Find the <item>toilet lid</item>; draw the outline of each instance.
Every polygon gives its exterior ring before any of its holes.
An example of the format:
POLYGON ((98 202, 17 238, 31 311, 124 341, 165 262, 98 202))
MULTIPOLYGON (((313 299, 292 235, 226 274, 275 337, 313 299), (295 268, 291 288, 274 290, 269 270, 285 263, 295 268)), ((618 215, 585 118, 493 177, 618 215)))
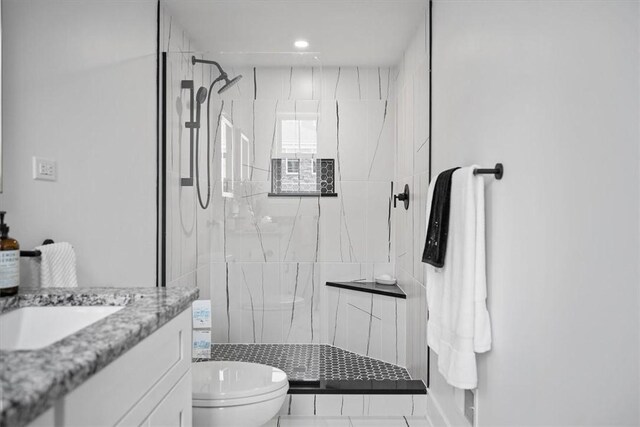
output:
POLYGON ((199 400, 211 400, 239 398, 259 395, 275 391, 289 385, 286 373, 275 367, 253 363, 230 361, 209 361, 192 363, 192 398, 199 400))

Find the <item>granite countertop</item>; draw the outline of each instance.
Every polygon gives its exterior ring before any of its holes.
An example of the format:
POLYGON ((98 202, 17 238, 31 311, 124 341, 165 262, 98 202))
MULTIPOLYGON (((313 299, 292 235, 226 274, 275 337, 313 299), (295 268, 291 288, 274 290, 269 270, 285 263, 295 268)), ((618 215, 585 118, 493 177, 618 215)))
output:
POLYGON ((25 425, 49 409, 55 401, 73 390, 96 373, 189 307, 198 295, 198 289, 174 287, 170 288, 57 288, 22 291, 16 296, 0 298, 0 313, 27 306, 97 306, 125 306, 121 310, 49 346, 35 350, 0 351, 0 426, 25 425))

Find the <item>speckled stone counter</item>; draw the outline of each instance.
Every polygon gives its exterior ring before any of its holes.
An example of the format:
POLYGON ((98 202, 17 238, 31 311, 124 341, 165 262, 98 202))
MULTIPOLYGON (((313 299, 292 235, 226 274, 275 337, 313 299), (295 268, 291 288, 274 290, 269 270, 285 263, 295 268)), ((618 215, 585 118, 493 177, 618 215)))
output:
POLYGON ((16 426, 25 425, 47 410, 55 401, 73 390, 110 363, 189 307, 199 294, 196 288, 62 288, 25 291, 14 297, 0 298, 0 313, 27 306, 98 306, 125 306, 121 310, 45 348, 34 350, 0 351, 0 426, 16 426))

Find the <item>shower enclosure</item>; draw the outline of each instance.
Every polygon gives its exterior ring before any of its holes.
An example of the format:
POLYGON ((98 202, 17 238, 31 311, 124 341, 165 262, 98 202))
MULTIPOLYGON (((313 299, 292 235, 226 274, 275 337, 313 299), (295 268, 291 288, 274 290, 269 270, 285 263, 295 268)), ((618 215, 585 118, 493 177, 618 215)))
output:
POLYGON ((348 283, 372 282, 374 277, 386 273, 394 275, 396 255, 393 210, 397 102, 395 92, 396 70, 390 66, 325 65, 319 52, 236 53, 201 51, 167 9, 162 7, 161 22, 163 136, 165 191, 163 203, 165 231, 163 245, 164 286, 198 286, 201 299, 194 306, 194 357, 198 360, 242 360, 280 366, 302 389, 328 381, 392 381, 390 395, 403 388, 415 408, 414 396, 425 392, 423 382, 412 380, 406 369, 406 294, 362 292, 348 283))

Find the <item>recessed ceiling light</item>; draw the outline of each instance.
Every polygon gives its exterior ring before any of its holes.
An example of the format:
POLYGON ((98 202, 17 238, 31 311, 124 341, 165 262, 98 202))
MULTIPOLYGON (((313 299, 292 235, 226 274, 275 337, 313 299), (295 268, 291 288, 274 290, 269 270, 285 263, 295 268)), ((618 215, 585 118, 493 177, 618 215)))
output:
POLYGON ((308 47, 309 45, 308 41, 304 40, 297 40, 293 43, 296 48, 303 49, 308 47))

